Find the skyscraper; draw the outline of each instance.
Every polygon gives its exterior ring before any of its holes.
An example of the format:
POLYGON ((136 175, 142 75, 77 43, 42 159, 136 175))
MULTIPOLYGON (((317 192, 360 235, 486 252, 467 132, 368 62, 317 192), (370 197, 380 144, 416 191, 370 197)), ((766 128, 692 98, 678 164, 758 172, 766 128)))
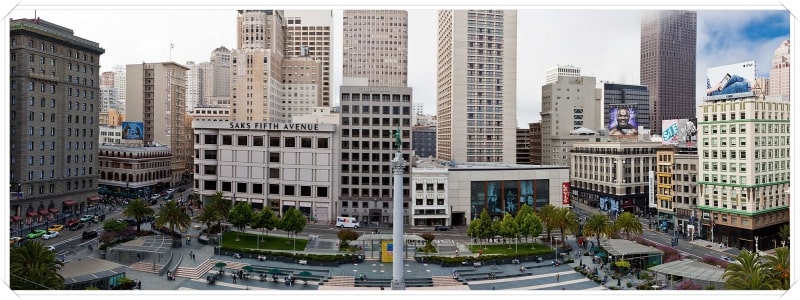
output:
POLYGON ((368 78, 368 86, 387 87, 407 87, 408 37, 408 11, 394 10, 345 10, 343 17, 343 77, 368 78))
POLYGON ((641 31, 640 72, 641 84, 648 87, 650 100, 651 134, 660 136, 662 120, 692 118, 696 116, 696 58, 697 16, 695 11, 665 11, 646 12, 641 21, 641 31))
POLYGON ((786 40, 781 43, 781 45, 775 50, 770 71, 769 86, 769 95, 781 95, 789 99, 790 95, 790 40, 786 40))
POLYGON ((320 63, 321 83, 318 79, 316 84, 321 86, 321 94, 318 102, 312 105, 326 107, 330 106, 330 75, 331 51, 333 47, 331 30, 332 22, 332 10, 286 10, 286 56, 291 58, 298 57, 309 57, 320 63))
POLYGON ((72 30, 37 18, 11 20, 9 26, 10 64, 10 120, 9 137, 10 161, 7 161, 10 171, 11 196, 6 209, 10 210, 12 235, 22 236, 22 225, 39 225, 48 221, 53 222, 66 213, 74 215, 86 212, 89 202, 97 201, 98 161, 98 146, 100 99, 100 57, 105 51, 98 43, 76 36, 72 30))
POLYGON ((187 61, 185 65, 188 69, 186 72, 186 111, 189 112, 193 111, 194 107, 198 106, 201 101, 204 97, 203 95, 204 89, 204 70, 199 63, 198 65, 193 61, 187 61))
POLYGON ((445 10, 438 13, 438 79, 437 102, 437 158, 443 160, 454 160, 460 162, 501 162, 514 163, 516 159, 516 99, 517 13, 513 10, 445 10))

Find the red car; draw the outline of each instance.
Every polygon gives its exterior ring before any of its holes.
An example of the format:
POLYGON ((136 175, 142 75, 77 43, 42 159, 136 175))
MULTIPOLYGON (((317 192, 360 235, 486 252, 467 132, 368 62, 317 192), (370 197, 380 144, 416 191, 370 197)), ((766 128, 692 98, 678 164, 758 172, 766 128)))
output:
POLYGON ((70 227, 75 224, 80 223, 80 220, 78 218, 74 218, 69 220, 66 222, 66 227, 70 227))

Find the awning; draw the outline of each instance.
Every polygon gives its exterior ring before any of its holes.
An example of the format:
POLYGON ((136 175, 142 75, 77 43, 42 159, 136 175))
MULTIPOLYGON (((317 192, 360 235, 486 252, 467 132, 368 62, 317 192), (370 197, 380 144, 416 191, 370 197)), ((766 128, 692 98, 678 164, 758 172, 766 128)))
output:
POLYGON ((76 205, 77 203, 76 201, 69 199, 71 200, 67 200, 63 202, 63 205, 70 206, 76 205))
POLYGON ((43 209, 41 210, 40 210, 37 212, 41 215, 45 215, 49 214, 48 210, 43 209))
POLYGON ((90 201, 99 201, 100 199, 100 197, 95 195, 96 196, 93 196, 87 197, 87 200, 90 201))
POLYGON ((26 215, 29 217, 34 217, 38 216, 38 213, 34 211, 30 211, 29 213, 28 211, 26 215))
POLYGON ((11 216, 11 221, 13 222, 17 222, 23 219, 22 218, 21 216, 11 216))
POLYGON ((49 212, 54 213, 54 214, 59 212, 60 211, 56 208, 49 208, 49 210, 48 208, 49 212))

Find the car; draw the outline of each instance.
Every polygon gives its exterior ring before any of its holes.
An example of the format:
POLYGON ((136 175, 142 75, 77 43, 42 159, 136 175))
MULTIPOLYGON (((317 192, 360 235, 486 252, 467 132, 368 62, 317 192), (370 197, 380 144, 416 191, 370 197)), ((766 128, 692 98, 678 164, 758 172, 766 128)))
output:
POLYGON ((11 237, 10 240, 10 246, 13 246, 22 241, 25 238, 19 237, 11 237))
POLYGON ((97 231, 89 230, 88 231, 84 231, 82 234, 82 238, 85 239, 89 239, 97 237, 98 235, 97 231))
POLYGON ((173 199, 174 197, 174 195, 172 194, 167 194, 165 198, 164 199, 168 201, 173 199))
POLYGON ((42 239, 47 240, 54 238, 59 236, 59 232, 55 231, 48 231, 46 234, 42 235, 42 239))
POLYGON ((176 191, 181 192, 185 192, 186 190, 186 188, 185 187, 181 187, 176 191))
POLYGON ((64 225, 57 224, 55 225, 50 226, 47 230, 50 231, 60 232, 64 227, 64 225))
POLYGON ((162 196, 159 194, 154 194, 149 198, 152 200, 157 200, 162 196))
POLYGON ((736 263, 738 262, 734 259, 728 256, 721 256, 720 259, 729 263, 736 263))
POLYGON ((48 246, 46 247, 47 249, 48 250, 52 252, 56 252, 56 250, 54 246, 48 246))
POLYGON ((151 199, 150 201, 150 205, 156 205, 158 203, 158 199, 157 198, 155 199, 151 199))
POLYGON ((69 227, 69 231, 76 231, 81 229, 85 226, 84 225, 83 223, 76 223, 69 227))
POLYGON ((452 227, 443 225, 438 225, 434 227, 435 232, 436 231, 450 231, 452 227))
POLYGON ((71 219, 66 222, 66 226, 69 227, 73 226, 75 224, 81 223, 81 222, 78 218, 75 218, 71 219))
POLYGON ((33 239, 38 238, 42 236, 47 233, 47 231, 39 229, 40 230, 35 230, 27 234, 26 237, 28 239, 33 239))
POLYGON ((93 221, 95 217, 94 215, 85 215, 79 219, 81 220, 80 221, 84 223, 93 221))
POLYGON ((167 194, 173 194, 175 191, 176 190, 171 188, 166 190, 167 194))

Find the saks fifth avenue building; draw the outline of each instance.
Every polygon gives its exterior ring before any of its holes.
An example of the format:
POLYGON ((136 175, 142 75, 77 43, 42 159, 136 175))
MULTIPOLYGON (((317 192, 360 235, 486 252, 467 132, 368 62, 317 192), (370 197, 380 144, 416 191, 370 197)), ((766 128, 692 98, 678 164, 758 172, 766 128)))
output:
POLYGON ((221 191, 225 198, 250 203, 253 208, 258 210, 269 208, 281 216, 290 206, 300 210, 309 220, 328 224, 335 216, 334 205, 338 189, 339 158, 334 154, 339 153, 339 140, 335 124, 289 123, 222 121, 194 121, 192 127, 194 131, 194 192, 200 196, 205 205, 217 191, 221 191))

